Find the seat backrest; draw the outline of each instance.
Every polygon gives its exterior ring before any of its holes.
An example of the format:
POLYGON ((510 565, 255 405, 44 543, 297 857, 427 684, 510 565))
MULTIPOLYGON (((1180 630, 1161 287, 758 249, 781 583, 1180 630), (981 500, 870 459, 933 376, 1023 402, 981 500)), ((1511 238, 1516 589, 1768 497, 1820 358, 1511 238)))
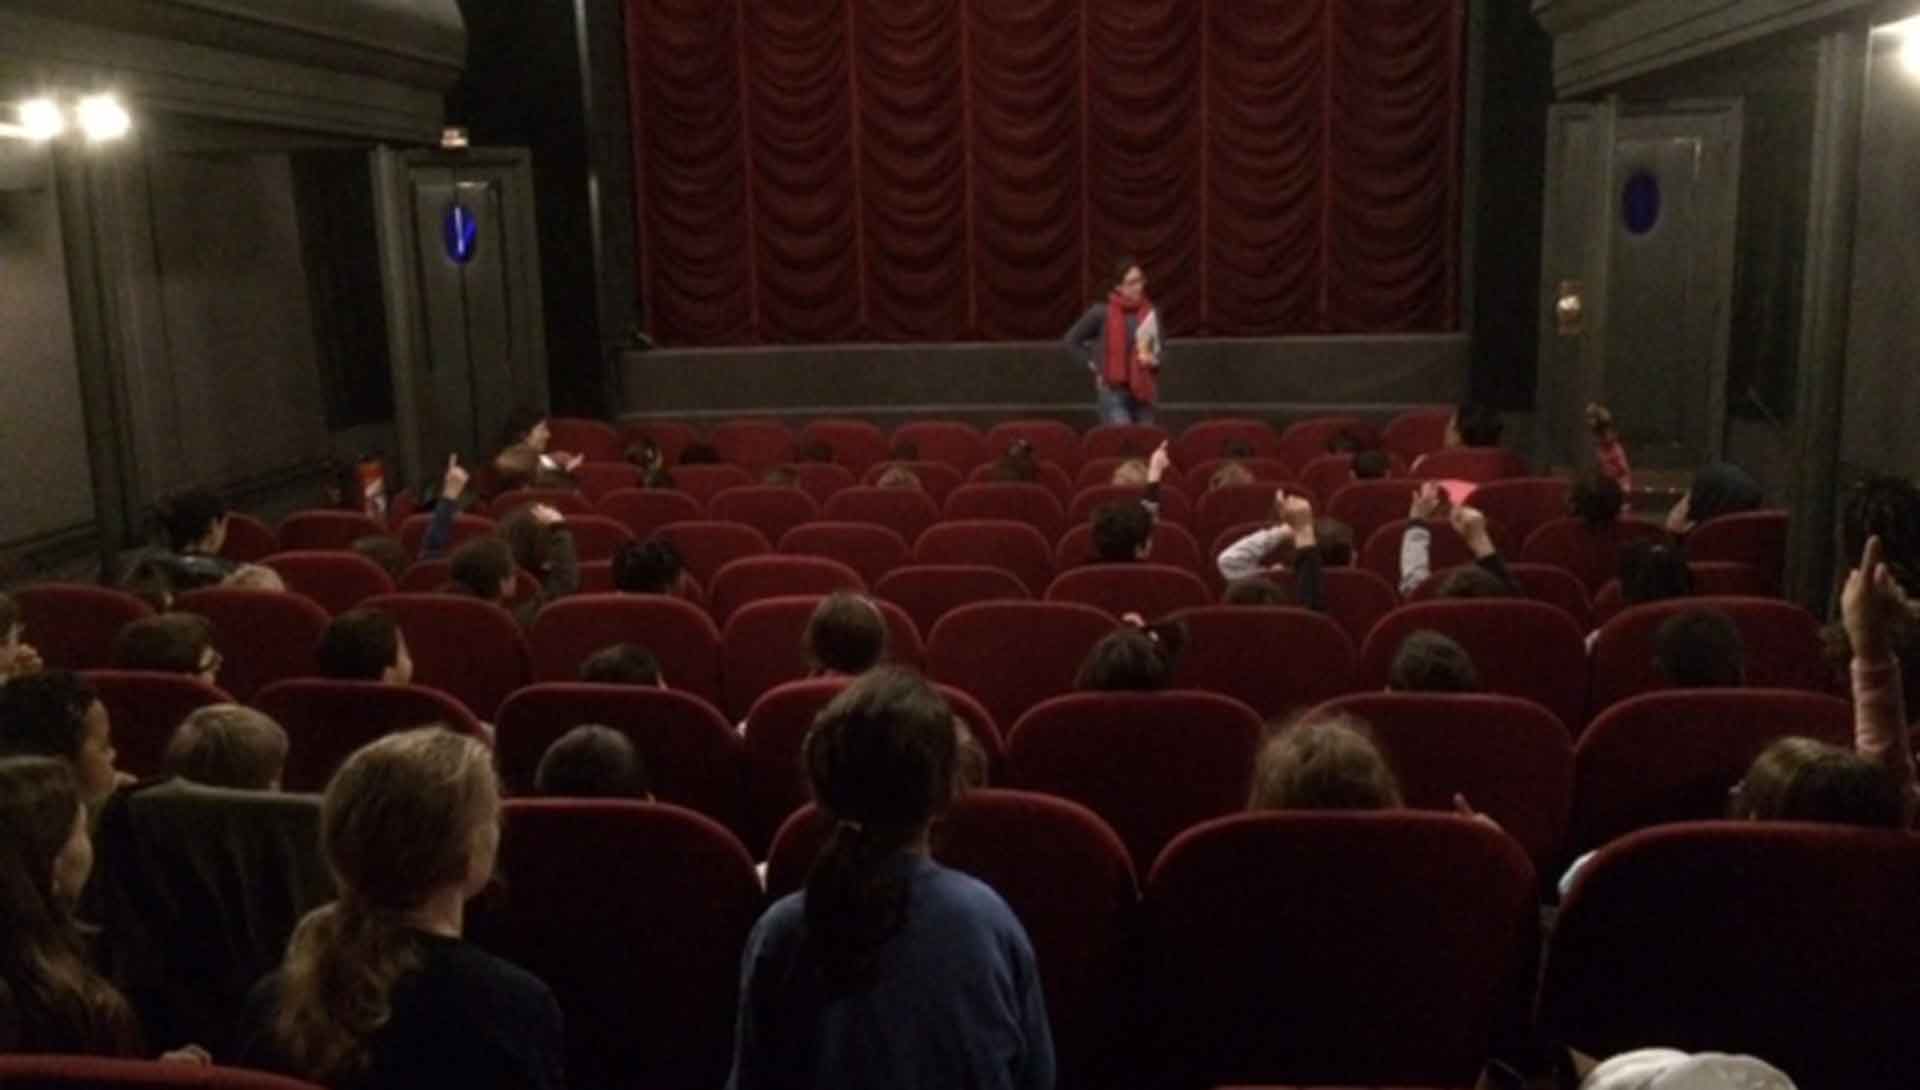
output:
MULTIPOLYGON (((944 816, 932 848, 938 862, 979 877, 1007 902, 1032 941, 1047 1003, 1062 1086, 1102 1084, 1095 1072, 1129 1054, 1125 1011, 1134 989, 1128 968, 1138 905, 1136 880, 1122 841, 1097 814, 1069 800, 1023 791, 988 789, 968 792, 944 816)), ((768 867, 769 891, 776 897, 799 889, 829 829, 823 814, 810 806, 794 814, 777 842, 768 867)))
POLYGON ((1639 832, 1605 849, 1584 868, 1557 916, 1547 961, 1540 1016, 1555 1038, 1591 1055, 1609 1055, 1657 1040, 1668 1047, 1761 1055, 1800 1085, 1890 1090, 1920 1083, 1920 1066, 1910 1046, 1913 1012, 1920 1008, 1920 933, 1912 925, 1913 904, 1920 895, 1920 840, 1906 833, 1761 822, 1717 822, 1670 826, 1639 832))
POLYGON ((641 470, 637 466, 621 461, 589 461, 578 466, 572 472, 573 479, 590 503, 597 505, 606 495, 616 491, 640 488, 644 479, 641 470))
POLYGON ((732 835, 710 819, 670 804, 546 799, 507 802, 499 856, 503 898, 483 898, 470 913, 473 941, 524 968, 553 988, 568 1032, 568 1079, 581 1086, 622 1085, 637 1077, 658 1090, 697 1090, 722 1084, 729 1069, 742 948, 765 903, 750 857, 732 835))
POLYGON ((975 427, 955 421, 921 421, 904 424, 895 429, 892 437, 896 450, 904 444, 910 444, 918 460, 943 463, 963 475, 989 460, 989 448, 985 438, 975 427))
POLYGON ((308 598, 332 615, 348 611, 367 598, 394 592, 396 588, 391 576, 375 562, 354 552, 338 551, 298 551, 276 553, 262 562, 279 574, 289 590, 308 598))
POLYGON ((845 466, 828 462, 800 462, 781 467, 793 471, 795 486, 809 496, 819 505, 823 505, 836 493, 859 483, 859 478, 845 466))
POLYGON ((1480 483, 1527 477, 1531 470, 1525 458, 1516 452, 1498 447, 1454 447, 1431 452, 1421 457, 1415 466, 1415 472, 1424 478, 1468 481, 1480 483))
POLYGON ((1622 518, 1595 529, 1578 518, 1561 518, 1545 523, 1527 537, 1518 558, 1526 562, 1554 564, 1572 572, 1586 584, 1590 593, 1596 592, 1609 581, 1619 577, 1621 554, 1625 547, 1636 542, 1662 543, 1669 539, 1663 527, 1634 519, 1622 518))
POLYGON ((92 685, 109 715, 112 743, 117 752, 116 767, 145 779, 161 774, 165 751, 175 729, 189 714, 205 706, 235 702, 233 697, 224 690, 203 681, 197 676, 152 671, 86 670, 80 675, 92 685))
POLYGON ((1570 854, 1588 851, 1636 830, 1660 824, 1722 818, 1728 814, 1730 790, 1739 783, 1762 750, 1781 737, 1800 736, 1851 748, 1854 717, 1849 703, 1836 697, 1788 690, 1736 689, 1654 691, 1620 701, 1599 714, 1581 735, 1574 753, 1574 804, 1570 854))
MULTIPOLYGON (((1035 463, 1033 482, 1039 484, 1051 490, 1063 505, 1071 501, 1079 486, 1064 466, 1051 461, 1035 463)), ((967 483, 998 483, 1004 480, 999 474, 998 463, 990 462, 975 468, 967 477, 967 483)), ((1107 484, 1106 477, 1103 473, 1096 483, 1107 484)))
POLYGON ((897 568, 874 584, 874 592, 877 597, 897 605, 912 618, 920 631, 930 635, 937 622, 948 613, 962 606, 993 600, 1027 600, 1032 597, 1018 577, 1002 568, 989 565, 915 565, 897 568))
POLYGON ((1126 424, 1110 425, 1092 427, 1081 437, 1081 461, 1110 457, 1147 459, 1160 444, 1169 442, 1169 434, 1166 429, 1153 425, 1126 424))
POLYGON ((289 749, 282 785, 289 791, 321 792, 340 763, 361 746, 389 733, 434 724, 476 737, 481 734, 478 718, 463 702, 449 694, 419 685, 398 686, 375 682, 341 681, 308 678, 283 681, 265 688, 253 699, 253 706, 279 723, 289 736, 289 749))
POLYGON ((367 600, 365 606, 391 613, 404 635, 415 667, 414 680, 418 684, 440 689, 454 696, 484 718, 492 715, 508 694, 532 681, 532 661, 528 642, 514 616, 501 606, 473 598, 453 595, 400 593, 367 600))
POLYGON ((1833 682, 1824 659, 1818 620, 1802 606, 1777 599, 1699 596, 1648 603, 1619 613, 1599 630, 1592 650, 1592 688, 1589 708, 1594 715, 1627 697, 1668 687, 1655 662, 1656 636, 1661 625, 1675 615, 1693 610, 1716 610, 1726 614, 1736 625, 1744 648, 1746 684, 1754 687, 1783 688, 1819 693, 1830 692, 1833 682))
POLYGON ((220 553, 221 557, 237 564, 256 563, 278 551, 279 545, 275 531, 264 522, 240 512, 229 512, 227 516, 227 534, 220 553))
POLYGON ((1176 663, 1173 685, 1181 688, 1217 692, 1242 701, 1266 719, 1277 719, 1351 690, 1357 655, 1354 642, 1334 619, 1308 610, 1289 607, 1209 606, 1177 612, 1173 618, 1186 626, 1189 640, 1176 663))
MULTIPOLYGON (((447 548, 449 554, 469 541, 493 534, 498 526, 493 520, 478 515, 461 514, 456 516, 453 522, 447 548)), ((406 518, 400 525, 399 536, 403 547, 409 556, 418 556, 433 517, 427 513, 406 518)))
POLYGON ((547 422, 550 432, 550 448, 583 456, 589 461, 606 462, 618 461, 624 456, 624 445, 619 431, 611 424, 597 419, 566 417, 548 417, 547 422))
POLYGON ((1146 457, 1128 458, 1110 456, 1086 460, 1080 464, 1074 479, 1073 490, 1075 494, 1086 489, 1112 483, 1113 474, 1118 467, 1127 461, 1135 461, 1146 464, 1146 457))
POLYGON ((729 488, 751 486, 759 479, 758 474, 736 464, 727 462, 676 466, 670 471, 671 487, 689 496, 704 508, 715 496, 729 488))
POLYGON ((948 495, 967 480, 961 473, 943 462, 915 461, 895 461, 878 463, 867 470, 858 483, 870 487, 876 486, 889 470, 897 467, 912 473, 918 480, 921 488, 937 506, 944 503, 948 495))
POLYGON ((1076 470, 1083 458, 1081 434, 1072 427, 1057 420, 1036 420, 1005 421, 994 426, 986 436, 989 460, 1004 456, 1014 442, 1023 439, 1030 443, 1037 461, 1054 463, 1069 472, 1076 470))
POLYGON ((845 419, 821 419, 809 422, 801 430, 798 438, 800 445, 823 444, 831 451, 831 462, 845 467, 857 475, 863 473, 872 465, 885 460, 890 455, 890 446, 885 432, 871 422, 845 419))
POLYGON ((598 650, 624 642, 639 643, 655 655, 667 684, 717 704, 720 697, 720 632, 706 611, 678 596, 611 594, 578 594, 549 603, 541 610, 530 630, 534 675, 541 682, 577 681, 580 666, 598 650))
POLYGON ((1001 725, 1013 724, 1030 708, 1048 698, 1070 691, 1082 662, 1095 645, 1115 628, 1115 620, 1101 611, 1069 602, 990 601, 959 607, 946 614, 933 628, 927 643, 929 674, 939 681, 976 696, 1001 725))
POLYGON ((944 506, 943 519, 949 521, 978 520, 1002 520, 1022 522, 1034 527, 1048 543, 1057 541, 1066 524, 1065 512, 1058 498, 1043 485, 1017 482, 963 485, 949 496, 944 506))
POLYGON ((1391 478, 1374 480, 1358 480, 1342 488, 1326 501, 1324 514, 1345 523, 1352 528, 1355 542, 1364 543, 1381 527, 1408 516, 1413 494, 1419 489, 1421 481, 1417 479, 1391 478))
POLYGON ((1745 564, 1759 571, 1769 582, 1769 587, 1776 592, 1784 577, 1790 515, 1786 510, 1770 509, 1725 515, 1702 522, 1687 535, 1685 546, 1689 561, 1745 564))
POLYGON ((23 586, 10 592, 18 607, 26 641, 35 647, 49 668, 76 670, 104 668, 110 665, 112 643, 123 626, 154 614, 151 608, 139 598, 116 589, 79 584, 45 583, 23 586))
POLYGON ((1213 604, 1213 595, 1199 576, 1182 568, 1147 562, 1122 562, 1081 567, 1057 576, 1046 590, 1045 599, 1051 601, 1079 602, 1107 612, 1118 618, 1128 613, 1135 613, 1150 621, 1156 621, 1174 612, 1213 604))
POLYGON ((1199 497, 1195 518, 1196 535, 1201 539, 1212 541, 1228 528, 1244 523, 1274 520, 1276 482, 1257 482, 1248 484, 1227 485, 1208 491, 1199 497))
POLYGON ((721 627, 744 605, 767 598, 797 595, 825 595, 840 591, 865 592, 866 584, 857 571, 837 561, 821 557, 772 554, 746 557, 729 563, 714 575, 707 588, 710 612, 721 627))
POLYGON ((771 553, 772 547, 769 539, 761 532, 748 524, 710 520, 670 523, 656 532, 671 543, 682 559, 684 568, 704 585, 708 584, 721 568, 738 559, 771 553))
POLYGON ((572 536, 578 559, 583 562, 607 561, 611 559, 620 548, 634 540, 634 535, 622 522, 605 516, 590 514, 568 515, 564 525, 572 536))
POLYGON ((1524 599, 1454 599, 1412 603, 1395 611, 1380 622, 1362 644, 1358 680, 1360 689, 1385 689, 1394 657, 1407 637, 1424 628, 1438 632, 1461 644, 1475 665, 1483 691, 1525 698, 1540 703, 1569 725, 1583 722, 1587 664, 1585 635, 1571 617, 1556 607, 1524 599))
MULTIPOLYGON (((1522 596, 1562 608, 1585 629, 1591 629, 1593 612, 1584 584, 1570 572, 1556 565, 1515 562, 1507 565, 1508 571, 1522 596)), ((1408 601, 1434 600, 1450 575, 1468 565, 1459 566, 1434 570, 1428 579, 1407 596, 1408 601)))
POLYGON ((705 507, 692 496, 677 490, 632 488, 614 491, 603 496, 596 505, 599 513, 622 523, 639 540, 648 540, 659 528, 675 522, 696 521, 704 517, 705 507))
POLYGON ((1495 541, 1504 552, 1517 555, 1531 533, 1540 526, 1567 515, 1571 483, 1565 479, 1550 477, 1525 477, 1487 481, 1475 489, 1468 502, 1486 515, 1489 521, 1502 527, 1504 537, 1495 541))
MULTIPOLYGON (((807 626, 822 597, 805 593, 759 599, 739 607, 726 623, 722 636, 723 709, 734 722, 744 719, 758 698, 779 684, 808 676, 814 668, 803 645, 807 626)), ((887 661, 917 669, 925 662, 925 648, 917 626, 905 612, 890 602, 876 600, 888 629, 887 661)))
MULTIPOLYGON (((1347 634, 1357 649, 1378 623, 1401 605, 1399 595, 1393 586, 1374 573, 1358 568, 1324 568, 1322 589, 1326 599, 1326 616, 1337 623, 1347 634)), ((1296 593, 1296 583, 1292 573, 1280 573, 1268 577, 1290 595, 1296 593)))
POLYGON ((1388 451, 1410 464, 1424 454, 1442 449, 1445 443, 1447 429, 1455 411, 1452 406, 1438 406, 1405 411, 1388 423, 1381 433, 1382 443, 1388 451))
POLYGON ((299 593, 208 587, 178 595, 173 606, 177 611, 201 615, 213 623, 213 644, 224 660, 219 676, 220 686, 244 702, 268 683, 294 677, 312 676, 316 668, 315 651, 331 620, 326 611, 299 593))
POLYGON ((314 1084, 247 1069, 212 1066, 205 1067, 162 1061, 112 1059, 75 1055, 0 1055, 0 1085, 38 1090, 208 1090, 322 1090, 314 1084))
MULTIPOLYGON (((418 561, 409 566, 397 584, 397 591, 404 593, 457 593, 449 588, 451 581, 451 561, 446 557, 418 561)), ((542 589, 538 580, 524 569, 517 569, 508 601, 510 605, 517 605, 538 595, 542 589)))
POLYGON ((1302 467, 1318 456, 1329 452, 1332 443, 1344 432, 1360 435, 1371 434, 1372 428, 1364 419, 1348 415, 1335 415, 1307 419, 1295 422, 1282 433, 1277 457, 1295 467, 1302 467))
POLYGON ((1276 458, 1211 458, 1202 461, 1177 463, 1185 468, 1182 478, 1187 495, 1196 500, 1211 490, 1214 475, 1228 463, 1236 463, 1249 472, 1257 482, 1281 482, 1293 479, 1296 475, 1292 467, 1276 458))
POLYGON ((713 497, 708 504, 708 515, 711 520, 742 523, 758 530, 771 542, 776 541, 791 528, 819 518, 819 507, 807 493, 796 487, 754 485, 730 488, 713 497))
POLYGON ((523 509, 536 505, 550 507, 564 515, 578 515, 591 513, 593 506, 589 498, 579 490, 551 488, 520 488, 501 492, 492 499, 488 509, 497 521, 503 521, 523 509))
POLYGON ((1538 928, 1532 868, 1516 842, 1499 831, 1462 817, 1399 811, 1379 813, 1260 813, 1228 817, 1188 831, 1165 850, 1147 880, 1147 1016, 1179 1085, 1210 1086, 1235 1083, 1470 1086, 1487 1059, 1495 1030, 1526 993, 1538 928))
MULTIPOLYGON (((1165 520, 1155 522, 1149 558, 1154 562, 1184 569, 1204 578, 1210 569, 1193 534, 1184 527, 1165 520)), ((1060 540, 1055 550, 1055 571, 1064 573, 1078 567, 1099 562, 1095 549, 1091 524, 1082 522, 1069 528, 1060 540)))
POLYGON ((916 543, 914 558, 916 564, 981 564, 1003 568, 1015 576, 1031 594, 1039 595, 1051 583, 1053 576, 1053 551, 1050 540, 1028 522, 985 519, 943 522, 929 528, 916 543))
POLYGON ((925 491, 864 486, 845 490, 835 495, 827 504, 825 515, 828 520, 864 522, 885 526, 893 530, 911 545, 928 528, 941 520, 940 509, 925 491))
POLYGON ((1488 815, 1521 844, 1539 874, 1557 874, 1571 811, 1574 775, 1573 742, 1567 727, 1546 708, 1529 701, 1498 694, 1374 693, 1345 695, 1322 706, 1319 712, 1349 714, 1369 724, 1397 779, 1407 808, 1453 813, 1455 793, 1463 795, 1478 812, 1488 815))
POLYGON ((699 434, 694 427, 683 422, 660 420, 629 419, 621 422, 622 438, 627 445, 635 445, 651 441, 658 447, 667 466, 677 465, 685 448, 699 441, 699 434))
MULTIPOLYGON (((1105 484, 1084 488, 1076 493, 1067 509, 1067 526, 1088 523, 1102 507, 1115 502, 1144 499, 1145 490, 1143 486, 1105 484)), ((1159 495, 1157 520, 1188 528, 1194 524, 1195 513, 1186 493, 1171 485, 1163 485, 1159 495)))
POLYGON ((1172 450, 1177 464, 1191 465, 1211 459, 1235 457, 1228 448, 1244 445, 1246 457, 1278 459, 1281 451, 1280 433, 1267 421, 1243 418, 1222 418, 1192 423, 1181 433, 1172 450))
MULTIPOLYGON (((1401 577, 1402 546, 1406 533, 1414 524, 1411 519, 1400 518, 1381 526, 1366 538, 1358 551, 1356 563, 1397 586, 1401 577)), ((1436 520, 1427 524, 1429 531, 1429 565, 1432 573, 1473 563, 1474 558, 1469 546, 1448 522, 1436 520)), ((1490 535, 1497 527, 1490 521, 1488 527, 1490 535)))
POLYGON ((353 542, 364 537, 387 535, 389 528, 364 512, 339 510, 310 510, 291 513, 281 522, 277 535, 280 550, 289 551, 348 550, 353 542))
POLYGON ((502 781, 511 795, 534 796, 538 764, 552 743, 576 727, 595 723, 616 730, 631 741, 657 799, 695 810, 736 831, 742 830, 742 754, 739 734, 710 702, 687 692, 659 687, 560 682, 535 684, 517 691, 504 703, 496 720, 495 753, 502 781))
POLYGON ((785 424, 770 419, 736 419, 715 424, 709 431, 709 441, 726 463, 741 467, 756 476, 777 465, 792 461, 795 449, 795 435, 785 424))
POLYGON ((848 522, 814 522, 788 530, 777 542, 781 554, 826 558, 843 564, 857 572, 868 585, 876 584, 884 575, 910 562, 911 549, 900 535, 885 527, 872 524, 848 522))
POLYGON ((1073 799, 1101 815, 1127 845, 1137 871, 1147 870, 1162 848, 1183 830, 1206 820, 1244 809, 1262 725, 1257 712, 1236 700, 1216 693, 1177 690, 1161 692, 1071 692, 1042 701, 1018 719, 1007 740, 1012 782, 1020 787, 1073 799))
MULTIPOLYGON (((1693 594, 1708 596, 1765 597, 1777 595, 1779 588, 1778 580, 1770 578, 1759 569, 1743 563, 1715 562, 1690 562, 1688 566, 1693 594)), ((1621 581, 1614 578, 1598 590, 1593 597, 1593 617, 1596 626, 1603 626, 1625 608, 1621 581)))
MULTIPOLYGON (((832 676, 790 681, 773 687, 755 701, 744 721, 743 736, 746 762, 745 789, 749 849, 762 859, 777 831, 790 815, 806 806, 812 794, 802 762, 803 744, 816 716, 854 680, 849 677, 832 676)), ((936 687, 956 714, 963 720, 988 756, 990 780, 1005 778, 1006 752, 1000 729, 983 706, 962 691, 943 685, 936 687)))

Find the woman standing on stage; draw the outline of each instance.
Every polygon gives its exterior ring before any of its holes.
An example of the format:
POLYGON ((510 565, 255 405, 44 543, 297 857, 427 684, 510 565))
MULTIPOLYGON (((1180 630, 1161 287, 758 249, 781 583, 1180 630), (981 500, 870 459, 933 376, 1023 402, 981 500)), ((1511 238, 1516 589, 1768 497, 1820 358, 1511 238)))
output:
POLYGON ((1106 301, 1094 304, 1070 329, 1064 339, 1070 353, 1094 374, 1100 420, 1106 424, 1152 424, 1162 343, 1156 311, 1145 293, 1146 275, 1138 263, 1130 258, 1118 262, 1115 285, 1106 301))

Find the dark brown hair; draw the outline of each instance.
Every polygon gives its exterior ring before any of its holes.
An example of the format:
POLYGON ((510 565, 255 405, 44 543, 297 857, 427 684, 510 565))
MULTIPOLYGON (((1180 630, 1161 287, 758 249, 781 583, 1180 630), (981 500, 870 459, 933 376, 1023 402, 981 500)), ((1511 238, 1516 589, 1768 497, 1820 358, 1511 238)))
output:
POLYGON ((1907 804, 1901 785, 1885 766, 1848 750, 1803 737, 1787 737, 1775 741, 1757 757, 1732 795, 1733 817, 1756 820, 1814 822, 1903 830, 1908 821, 1907 804))
POLYGON ((875 603, 861 595, 849 592, 838 592, 823 599, 810 618, 804 637, 804 650, 815 673, 860 674, 878 665, 887 654, 888 628, 883 614, 875 603))
POLYGON ((122 627, 113 642, 110 658, 115 668, 187 674, 198 674, 213 641, 213 625, 205 618, 195 614, 172 612, 135 620, 122 627))

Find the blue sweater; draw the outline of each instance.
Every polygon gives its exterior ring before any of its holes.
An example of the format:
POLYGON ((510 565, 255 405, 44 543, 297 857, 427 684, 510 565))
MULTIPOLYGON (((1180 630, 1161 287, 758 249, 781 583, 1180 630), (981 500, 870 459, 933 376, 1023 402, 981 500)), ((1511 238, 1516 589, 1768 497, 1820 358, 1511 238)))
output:
POLYGON ((983 883, 914 854, 893 864, 911 869, 911 890, 906 926, 880 952, 877 983, 864 993, 838 998, 825 997, 805 940, 804 893, 787 896, 771 907, 753 930, 745 951, 735 1058, 729 1090, 947 1090, 1050 1090, 1056 1077, 1051 1036, 1032 946, 1022 926, 1001 898, 983 883))

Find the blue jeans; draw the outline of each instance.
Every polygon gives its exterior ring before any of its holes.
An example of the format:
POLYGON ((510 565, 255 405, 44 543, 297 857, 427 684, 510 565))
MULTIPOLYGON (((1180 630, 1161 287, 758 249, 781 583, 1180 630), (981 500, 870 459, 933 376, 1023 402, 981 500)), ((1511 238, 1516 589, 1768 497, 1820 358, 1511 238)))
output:
POLYGON ((1154 422, 1154 405, 1137 401, 1129 390, 1112 388, 1096 377, 1098 406, 1097 411, 1102 424, 1113 425, 1137 424, 1150 425, 1154 422))

